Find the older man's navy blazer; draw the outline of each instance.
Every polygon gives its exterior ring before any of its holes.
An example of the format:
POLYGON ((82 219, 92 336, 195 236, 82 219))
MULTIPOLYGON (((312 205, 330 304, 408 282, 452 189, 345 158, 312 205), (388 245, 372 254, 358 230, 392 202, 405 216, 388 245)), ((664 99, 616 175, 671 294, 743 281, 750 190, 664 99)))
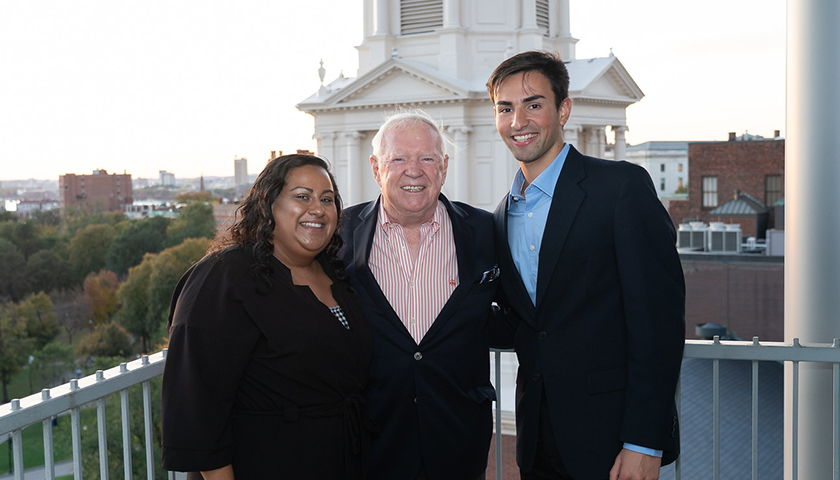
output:
POLYGON ((459 202, 451 202, 441 195, 452 224, 457 255, 459 284, 419 344, 415 342, 385 297, 368 265, 374 231, 378 224, 379 200, 351 207, 342 212, 341 233, 346 243, 342 256, 347 265, 346 271, 374 334, 374 354, 370 367, 366 402, 369 414, 382 431, 371 442, 370 480, 415 479, 423 461, 429 479, 474 479, 486 469, 492 427, 491 402, 497 397, 489 380, 488 321, 499 281, 482 281, 483 275, 496 266, 492 214, 459 202))
MULTIPOLYGON (((626 162, 607 161, 581 155, 571 147, 556 185, 539 254, 536 306, 532 302, 519 275, 502 275, 501 283, 509 304, 522 318, 514 340, 520 365, 517 377, 517 460, 524 473, 531 470, 536 452, 541 399, 544 391, 554 435, 566 470, 574 479, 606 479, 624 442, 664 451, 663 464, 673 461, 679 453, 678 425, 674 395, 683 352, 685 287, 672 222, 657 197, 648 173, 640 167, 626 162)), ((499 266, 503 272, 516 272, 507 239, 507 196, 494 212, 499 266)))

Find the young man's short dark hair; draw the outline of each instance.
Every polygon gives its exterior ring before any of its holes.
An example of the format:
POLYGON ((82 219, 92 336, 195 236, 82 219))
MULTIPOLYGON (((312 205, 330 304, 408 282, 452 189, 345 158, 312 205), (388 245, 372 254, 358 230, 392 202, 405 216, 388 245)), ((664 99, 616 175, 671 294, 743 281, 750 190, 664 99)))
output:
POLYGON ((508 78, 519 73, 530 72, 538 72, 544 75, 548 80, 555 97, 555 103, 558 108, 563 100, 568 97, 569 81, 569 75, 565 63, 556 52, 542 51, 527 51, 516 55, 502 62, 492 73, 486 85, 491 99, 495 102, 495 95, 500 85, 508 78))

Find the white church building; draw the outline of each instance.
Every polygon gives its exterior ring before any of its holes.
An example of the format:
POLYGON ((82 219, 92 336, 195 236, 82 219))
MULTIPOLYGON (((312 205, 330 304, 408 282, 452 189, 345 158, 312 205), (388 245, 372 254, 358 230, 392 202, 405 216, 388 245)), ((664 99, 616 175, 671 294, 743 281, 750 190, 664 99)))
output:
POLYGON ((323 85, 315 93, 296 106, 313 117, 317 152, 332 162, 346 206, 373 199, 380 193, 370 170, 371 140, 383 121, 401 108, 421 108, 440 122, 455 145, 448 150, 450 160, 444 195, 492 211, 509 188, 512 177, 518 166, 496 132, 492 106, 485 85, 491 72, 502 60, 522 51, 538 49, 557 51, 567 63, 571 81, 569 94, 573 102, 572 114, 565 128, 565 139, 584 154, 604 157, 608 130, 615 141, 614 158, 625 159, 626 108, 643 97, 643 93, 616 57, 577 59, 570 27, 569 0, 364 0, 364 39, 359 47, 359 71, 355 78, 340 77, 323 85))

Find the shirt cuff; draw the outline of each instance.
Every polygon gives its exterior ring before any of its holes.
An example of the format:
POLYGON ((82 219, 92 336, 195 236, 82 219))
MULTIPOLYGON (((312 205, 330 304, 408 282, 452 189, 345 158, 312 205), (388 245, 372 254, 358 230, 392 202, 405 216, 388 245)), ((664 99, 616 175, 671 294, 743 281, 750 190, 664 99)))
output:
POLYGON ((662 457, 663 451, 640 446, 628 443, 624 443, 623 448, 635 452, 640 453, 651 456, 660 458, 662 457))

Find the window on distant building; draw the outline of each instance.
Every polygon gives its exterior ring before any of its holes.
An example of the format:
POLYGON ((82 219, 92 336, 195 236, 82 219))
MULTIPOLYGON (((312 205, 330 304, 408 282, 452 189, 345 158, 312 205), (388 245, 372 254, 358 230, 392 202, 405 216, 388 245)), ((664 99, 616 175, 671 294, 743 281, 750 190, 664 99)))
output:
POLYGON ((717 177, 710 176, 708 177, 702 177, 702 207, 714 207, 718 206, 717 177))
POLYGON ((660 189, 661 191, 665 191, 666 180, 665 178, 661 178, 660 181, 660 189))
POLYGON ((776 202, 782 198, 782 175, 769 175, 765 177, 765 204, 771 208, 776 202))
POLYGON ((660 164, 660 172, 665 172, 665 164, 660 164))
POLYGON ((683 171, 683 164, 681 163, 679 164, 678 165, 678 171, 681 172, 683 171))
POLYGON ((432 32, 443 26, 443 0, 400 0, 400 9, 401 31, 402 35, 425 33, 432 32))

